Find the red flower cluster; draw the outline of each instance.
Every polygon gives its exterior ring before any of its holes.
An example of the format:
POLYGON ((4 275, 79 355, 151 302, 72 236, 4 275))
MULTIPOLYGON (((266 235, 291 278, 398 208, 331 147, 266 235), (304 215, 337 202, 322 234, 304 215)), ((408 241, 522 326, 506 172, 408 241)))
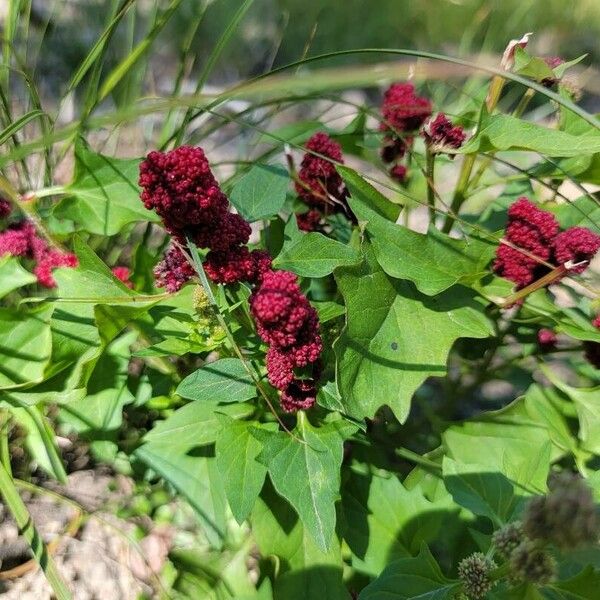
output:
POLYGON ((113 275, 122 282, 129 288, 133 288, 133 283, 130 281, 131 273, 130 269, 124 266, 116 266, 111 270, 113 275))
POLYGON ((341 213, 350 216, 347 204, 348 192, 332 160, 343 165, 342 149, 340 145, 323 132, 316 132, 307 142, 305 146, 307 151, 302 160, 298 174, 298 180, 295 184, 296 191, 301 200, 311 208, 307 213, 297 214, 299 228, 305 231, 314 231, 318 226, 322 214, 341 213))
POLYGON ((34 273, 37 277, 38 283, 44 287, 51 288, 56 287, 56 283, 51 272, 56 268, 63 267, 76 267, 78 263, 77 257, 70 253, 64 253, 50 246, 44 239, 38 236, 34 225, 31 221, 24 220, 10 226, 0 234, 0 256, 6 254, 30 259, 35 261, 34 273))
POLYGON ((431 115, 432 109, 430 100, 416 94, 412 83, 394 83, 385 91, 381 111, 383 120, 380 125, 380 130, 386 132, 381 149, 381 157, 384 163, 391 164, 390 177, 401 183, 405 183, 407 178, 407 172, 405 167, 401 167, 398 163, 412 146, 413 140, 412 132, 416 132, 431 115))
POLYGON ((57 250, 49 250, 42 255, 34 269, 34 273, 38 279, 38 283, 43 286, 49 288, 53 288, 57 286, 53 276, 53 270, 60 267, 66 267, 73 268, 78 266, 78 259, 73 253, 64 253, 57 250))
POLYGON ((549 350, 554 349, 557 341, 557 337, 555 332, 552 329, 543 328, 538 331, 537 335, 539 347, 543 350, 549 350))
POLYGON ((423 135, 428 146, 435 152, 448 152, 460 148, 467 137, 462 127, 458 126, 453 126, 450 120, 446 117, 444 113, 439 113, 436 118, 429 122, 423 131, 423 135))
MULTIPOLYGON (((241 281, 255 281, 264 267, 264 257, 262 253, 250 252, 246 247, 251 231, 250 225, 240 216, 229 212, 229 201, 218 185, 202 148, 183 146, 166 153, 155 151, 150 153, 140 166, 139 184, 142 188, 142 200, 148 209, 154 209, 162 219, 166 228, 180 244, 186 244, 186 235, 191 236, 197 246, 209 249, 205 265, 207 275, 216 283, 233 283, 241 281)), ((184 255, 179 249, 172 247, 155 269, 157 285, 174 293, 195 274, 184 255)))
MULTIPOLYGON (((585 341, 584 344, 584 353, 585 357, 591 365, 593 365, 596 369, 600 369, 600 343, 589 341, 585 341)), ((600 314, 593 319, 592 323, 596 328, 600 329, 600 314)))
POLYGON ((298 227, 301 231, 309 232, 316 231, 319 227, 321 222, 322 216, 318 210, 314 209, 310 209, 310 210, 304 213, 297 213, 296 216, 298 227))
MULTIPOLYGON (((175 239, 184 247, 189 235, 196 245, 209 249, 204 265, 207 276, 216 283, 228 284, 243 281, 253 284, 255 288, 250 298, 250 305, 259 337, 270 346, 267 355, 268 380, 281 392, 281 406, 287 413, 311 407, 316 400, 316 380, 319 375, 319 359, 322 348, 317 313, 299 287, 295 275, 285 271, 272 271, 270 254, 261 250, 249 251, 246 245, 250 235, 250 226, 241 216, 228 212, 229 203, 212 174, 203 151, 198 148, 182 147, 167 153, 151 152, 140 168, 140 182, 144 204, 156 210, 175 239), (311 367, 311 379, 300 379, 295 376, 294 369, 311 367)), ((179 290, 195 273, 179 245, 172 245, 154 271, 158 286, 173 292, 179 290)), ((317 157, 315 161, 306 159, 303 163, 305 181, 321 186, 337 198, 344 198, 343 184, 331 162, 317 157)), ((341 161, 341 149, 324 134, 316 135, 309 144, 311 149, 341 161)), ((306 194, 307 203, 316 202, 312 194, 306 194)), ((315 218, 320 220, 320 211, 315 218)))
POLYGON ((12 209, 10 202, 3 198, 0 198, 0 219, 4 219, 5 218, 11 213, 12 209))
POLYGON ((499 244, 493 268, 496 273, 516 283, 519 288, 523 288, 546 272, 547 268, 536 259, 558 264, 575 263, 568 270, 574 273, 580 273, 584 271, 595 254, 600 248, 600 237, 585 228, 573 227, 559 233, 559 225, 552 214, 540 209, 523 196, 512 204, 508 212, 508 223, 504 238, 516 247, 499 244), (517 248, 527 251, 531 255, 526 255, 517 248))
POLYGON ((582 273, 587 267, 590 261, 600 248, 600 237, 589 230, 581 227, 572 227, 558 234, 554 242, 554 254, 558 264, 563 264, 570 262, 574 264, 570 271, 576 273, 582 273))
POLYGON ((299 287, 296 275, 285 271, 270 271, 265 274, 260 285, 253 293, 250 299, 251 312, 255 320, 257 331, 262 340, 270 346, 267 355, 267 370, 270 383, 276 388, 282 391, 281 402, 282 408, 287 412, 309 408, 314 404, 316 397, 316 383, 319 373, 319 359, 322 348, 317 313, 299 287), (297 379, 293 369, 311 366, 311 379, 297 379))
POLYGON ((147 209, 156 211, 163 220, 166 228, 173 235, 180 235, 183 229, 196 225, 209 225, 219 220, 222 213, 227 211, 228 202, 213 175, 204 153, 200 148, 183 146, 166 153, 155 151, 150 153, 140 166, 139 184, 142 188, 142 201, 147 209))
POLYGON ((405 183, 407 178, 407 169, 404 165, 398 164, 390 168, 390 174, 391 178, 395 180, 401 184, 405 183))
POLYGON ((432 109, 430 100, 428 98, 416 95, 414 87, 412 83, 394 83, 385 91, 382 107, 382 114, 384 122, 382 125, 382 130, 386 130, 390 129, 397 133, 401 132, 418 130, 431 115, 432 109))
POLYGON ((188 281, 194 276, 195 272, 191 264, 178 246, 173 245, 166 252, 163 259, 154 268, 154 274, 157 286, 165 288, 168 292, 172 293, 177 291, 188 281))

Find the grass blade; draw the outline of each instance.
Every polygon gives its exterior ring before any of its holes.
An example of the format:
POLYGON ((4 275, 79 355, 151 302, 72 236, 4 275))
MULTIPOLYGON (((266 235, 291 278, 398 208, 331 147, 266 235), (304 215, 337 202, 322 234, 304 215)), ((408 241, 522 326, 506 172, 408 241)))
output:
POLYGON ((123 17, 136 1, 134 0, 124 0, 122 5, 98 39, 88 54, 82 62, 70 80, 66 90, 65 96, 77 87, 89 70, 96 65, 99 58, 102 54, 113 33, 123 17))
POLYGON ((100 90, 98 97, 98 101, 103 100, 115 87, 137 62, 149 49, 157 36, 170 19, 174 12, 181 4, 182 0, 171 0, 171 2, 165 10, 157 19, 152 29, 146 36, 121 63, 115 67, 107 77, 100 90))
MULTIPOLYGON (((218 59, 230 40, 241 21, 253 3, 253 0, 245 0, 229 22, 224 32, 220 37, 218 42, 213 49, 199 77, 195 92, 196 95, 200 93, 218 59)), ((192 108, 187 110, 180 128, 176 136, 175 145, 180 144, 186 129, 193 115, 192 108)))
POLYGON ((35 526, 27 508, 18 493, 11 476, 0 461, 0 492, 8 508, 13 516, 21 534, 27 541, 37 562, 43 570, 57 600, 71 600, 72 596, 64 581, 58 571, 54 561, 35 526))
POLYGON ((0 145, 5 143, 9 138, 13 136, 26 125, 33 120, 39 117, 47 117, 46 113, 38 109, 30 111, 12 123, 10 125, 0 132, 0 145))

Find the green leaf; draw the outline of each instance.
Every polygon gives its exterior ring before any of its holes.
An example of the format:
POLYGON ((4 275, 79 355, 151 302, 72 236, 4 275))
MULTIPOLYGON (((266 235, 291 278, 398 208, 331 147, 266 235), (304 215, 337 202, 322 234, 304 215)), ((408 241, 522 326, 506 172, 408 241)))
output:
POLYGON ((452 598, 461 583, 445 578, 437 563, 431 554, 426 545, 423 545, 417 557, 397 560, 386 567, 379 577, 365 588, 359 595, 359 600, 407 600, 411 599, 428 600, 443 600, 452 598))
POLYGON ((67 188, 69 195, 58 204, 52 213, 59 219, 68 219, 74 221, 77 229, 100 235, 110 236, 119 233, 126 225, 137 222, 158 222, 159 218, 155 213, 145 209, 140 199, 140 192, 137 182, 139 174, 139 159, 118 159, 95 153, 86 148, 80 143, 76 148, 76 160, 74 180, 67 188))
POLYGON ((352 471, 342 490, 342 505, 347 526, 344 537, 353 554, 352 567, 374 576, 378 575, 389 563, 397 559, 410 557, 417 552, 423 542, 430 542, 434 540, 439 530, 443 518, 448 518, 448 513, 439 510, 437 506, 425 498, 421 490, 418 486, 408 491, 396 477, 366 476, 352 471))
POLYGON ((44 470, 63 484, 67 482, 67 476, 62 461, 56 440, 56 436, 51 424, 48 420, 39 406, 27 406, 19 408, 12 405, 9 409, 19 424, 26 432, 25 444, 33 460, 44 470))
POLYGON ((596 600, 598 596, 598 590, 600 586, 600 571, 588 565, 579 573, 573 577, 564 581, 557 582, 542 588, 543 597, 548 600, 596 600))
POLYGON ((252 431, 263 443, 264 447, 257 459, 267 466, 270 477, 277 492, 289 501, 297 512, 304 526, 311 535, 319 548, 326 552, 331 546, 336 521, 335 504, 339 494, 340 480, 340 469, 343 453, 343 441, 346 435, 354 426, 341 422, 332 423, 317 429, 312 427, 303 413, 299 413, 298 423, 294 432, 300 439, 293 437, 286 432, 270 433, 259 430, 252 431))
POLYGON ((320 323, 322 324, 345 314, 346 310, 343 304, 340 304, 336 302, 330 301, 314 302, 313 300, 312 305, 317 311, 320 323))
POLYGON ((276 424, 270 424, 263 426, 255 421, 245 421, 235 420, 228 416, 216 413, 221 428, 217 435, 215 448, 217 465, 222 478, 229 505, 235 518, 240 524, 248 517, 263 486, 267 471, 266 466, 255 460, 264 445, 250 432, 254 428, 259 428, 263 427, 267 430, 276 429, 276 424))
POLYGON ((566 452, 575 454, 577 450, 577 442, 568 425, 565 418, 559 409, 560 403, 560 399, 555 398, 558 392, 553 388, 546 388, 534 383, 528 390, 524 399, 526 412, 537 424, 544 425, 547 429, 549 438, 559 451, 556 458, 558 458, 566 452))
POLYGON ((286 194, 290 181, 287 171, 282 166, 256 164, 240 180, 233 188, 230 198, 231 202, 237 210, 247 221, 252 222, 269 218, 277 214, 282 208, 285 202, 286 194))
POLYGON ((600 152, 600 134, 596 131, 593 135, 583 136, 578 136, 562 131, 548 128, 507 115, 498 114, 492 115, 484 113, 478 133, 464 144, 458 152, 465 154, 514 150, 530 151, 557 157, 572 157, 600 152))
POLYGON ((364 222, 378 262, 386 273, 392 277, 411 280, 421 292, 433 296, 457 283, 469 283, 477 280, 489 272, 486 268, 496 249, 494 245, 472 236, 467 240, 455 240, 433 228, 426 234, 421 234, 400 225, 392 223, 379 215, 361 202, 350 198, 350 205, 360 222, 364 222))
POLYGON ((402 207, 393 203, 380 192, 364 179, 354 170, 346 166, 337 165, 336 167, 347 186, 352 198, 358 200, 381 216, 393 222, 395 222, 399 215, 402 207))
POLYGON ((357 250, 347 245, 327 237, 320 233, 314 232, 303 234, 298 231, 295 219, 293 214, 285 230, 286 238, 280 253, 273 262, 273 266, 279 269, 288 270, 305 277, 323 277, 333 272, 336 267, 354 264, 360 260, 360 255, 357 250))
POLYGON ((24 311, 5 308, 0 308, 0 389, 14 389, 42 381, 46 367, 51 355, 51 333, 49 321, 53 310, 52 306, 45 305, 28 312, 24 311))
POLYGON ((335 535, 329 550, 324 552, 319 548, 292 508, 275 493, 268 482, 253 510, 251 518, 252 532, 262 556, 274 556, 279 559, 280 569, 274 585, 274 598, 289 600, 313 600, 317 598, 325 598, 329 600, 349 600, 350 596, 342 582, 342 570, 343 564, 339 540, 335 535))
POLYGON ((365 260, 360 266, 339 268, 336 272, 336 279, 347 308, 347 322, 341 336, 335 343, 337 382, 347 413, 356 418, 372 417, 381 405, 388 405, 402 423, 407 418, 413 393, 430 376, 443 376, 446 372, 447 356, 456 339, 463 337, 484 338, 492 334, 491 326, 483 313, 483 309, 467 289, 459 286, 434 297, 421 295, 410 282, 394 279, 385 274, 376 262, 371 248, 366 244, 365 260))
POLYGON ((179 385, 176 391, 178 395, 192 400, 217 403, 221 402, 226 403, 241 402, 256 397, 256 385, 241 360, 236 358, 225 358, 205 365, 185 378, 179 385))
POLYGON ((475 464, 462 464, 444 456, 443 463, 444 484, 456 503, 470 510, 473 514, 488 517, 497 526, 501 526, 508 521, 517 506, 513 485, 502 473, 490 471, 487 466, 475 464))
POLYGON ((9 255, 0 257, 0 298, 19 288, 32 283, 36 282, 36 277, 21 266, 17 258, 9 255))
POLYGON ((137 334, 133 332, 113 342, 98 361, 88 383, 88 395, 83 399, 65 403, 61 405, 61 420, 71 426, 79 433, 91 433, 93 439, 95 431, 103 440, 112 432, 116 431, 122 424, 122 412, 124 406, 133 402, 135 398, 128 387, 128 368, 130 357, 129 346, 137 339, 137 334))
POLYGON ((215 459, 192 450, 188 452, 182 452, 181 447, 176 444, 160 444, 146 443, 135 450, 134 455, 146 464, 176 489, 178 493, 185 497, 197 514, 202 524, 207 537, 212 545, 220 547, 225 536, 227 502, 218 468, 215 459))
POLYGON ((115 278, 108 267, 79 236, 75 236, 73 247, 79 263, 77 268, 65 268, 56 270, 55 277, 59 290, 60 298, 85 300, 97 304, 105 304, 127 302, 137 294, 115 278))
POLYGON ((587 450, 596 454, 600 454, 600 404, 597 399, 600 398, 600 386, 596 386, 592 388, 575 388, 565 383, 558 377, 545 365, 541 365, 542 370, 548 378, 558 389, 569 397, 574 403, 579 419, 579 439, 581 440, 583 449, 587 450))
POLYGON ((558 205, 554 212, 562 228, 565 229, 569 227, 578 226, 586 227, 600 235, 600 206, 595 198, 589 195, 585 195, 580 197, 573 201, 558 205))
POLYGON ((156 422, 154 426, 144 437, 144 441, 150 443, 154 446, 163 445, 175 445, 183 454, 195 447, 213 443, 216 441, 220 425, 219 414, 224 414, 234 419, 241 419, 253 413, 254 407, 248 403, 244 403, 221 406, 208 405, 203 403, 192 402, 174 411, 166 420, 156 422))
POLYGON ((499 472, 517 486, 517 494, 542 493, 545 489, 549 470, 551 449, 550 436, 546 423, 533 421, 522 398, 500 410, 486 413, 478 417, 450 427, 443 433, 443 441, 447 456, 461 465, 476 465, 484 467, 484 472, 499 472), (481 452, 482 447, 486 448, 486 452, 481 452))
POLYGON ((523 48, 518 46, 515 48, 514 59, 514 63, 513 72, 526 77, 530 77, 538 81, 549 78, 554 78, 555 76, 553 71, 549 65, 541 58, 529 55, 523 48))

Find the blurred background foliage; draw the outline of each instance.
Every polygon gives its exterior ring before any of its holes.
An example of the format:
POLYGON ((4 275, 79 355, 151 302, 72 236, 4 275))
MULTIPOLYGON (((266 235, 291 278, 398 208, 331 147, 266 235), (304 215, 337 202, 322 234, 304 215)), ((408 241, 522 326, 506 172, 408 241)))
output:
MULTIPOLYGON (((600 3, 596 0, 578 0, 572 3, 560 0, 279 0, 254 0, 235 35, 234 43, 228 44, 211 76, 211 83, 224 83, 258 74, 309 55, 339 50, 368 47, 417 48, 458 56, 475 58, 482 54, 500 55, 508 40, 529 31, 534 32, 530 48, 539 54, 575 56, 588 53, 587 64, 594 64, 600 57, 600 3)), ((31 28, 20 42, 21 46, 28 45, 27 60, 43 78, 45 91, 57 95, 106 25, 107 16, 123 4, 114 0, 33 0, 31 28)), ((170 77, 170 65, 175 65, 183 44, 190 40, 190 74, 202 69, 203 60, 215 46, 235 13, 244 3, 240 0, 184 0, 177 7, 166 28, 161 31, 154 45, 151 69, 156 81, 170 77)), ((158 11, 167 9, 173 2, 154 0, 137 0, 112 37, 105 68, 111 68, 126 49, 145 37, 158 11)), ((381 60, 381 56, 362 56, 345 59, 352 63, 381 60)))

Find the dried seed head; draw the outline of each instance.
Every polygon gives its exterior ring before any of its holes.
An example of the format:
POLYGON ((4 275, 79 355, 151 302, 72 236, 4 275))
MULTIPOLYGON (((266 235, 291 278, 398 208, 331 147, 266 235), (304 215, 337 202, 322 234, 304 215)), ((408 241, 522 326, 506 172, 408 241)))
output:
POLYGON ((523 522, 526 535, 533 540, 539 540, 552 543, 558 547, 566 549, 596 542, 598 538, 598 523, 595 506, 591 491, 580 476, 570 473, 564 472, 552 476, 549 482, 549 491, 547 495, 533 498, 529 501, 525 511, 523 522))
POLYGON ((515 521, 494 532, 492 538, 492 542, 499 556, 505 559, 508 559, 513 551, 525 538, 521 521, 515 521))
POLYGON ((494 562, 481 553, 475 553, 460 561, 458 568, 458 574, 463 583, 464 592, 470 600, 479 600, 483 599, 493 586, 494 582, 490 580, 489 574, 496 566, 494 562))
POLYGON ((530 540, 525 540, 514 549, 510 557, 510 565, 513 577, 519 580, 527 581, 543 585, 549 583, 554 577, 556 573, 556 562, 552 556, 542 547, 538 544, 530 540))

